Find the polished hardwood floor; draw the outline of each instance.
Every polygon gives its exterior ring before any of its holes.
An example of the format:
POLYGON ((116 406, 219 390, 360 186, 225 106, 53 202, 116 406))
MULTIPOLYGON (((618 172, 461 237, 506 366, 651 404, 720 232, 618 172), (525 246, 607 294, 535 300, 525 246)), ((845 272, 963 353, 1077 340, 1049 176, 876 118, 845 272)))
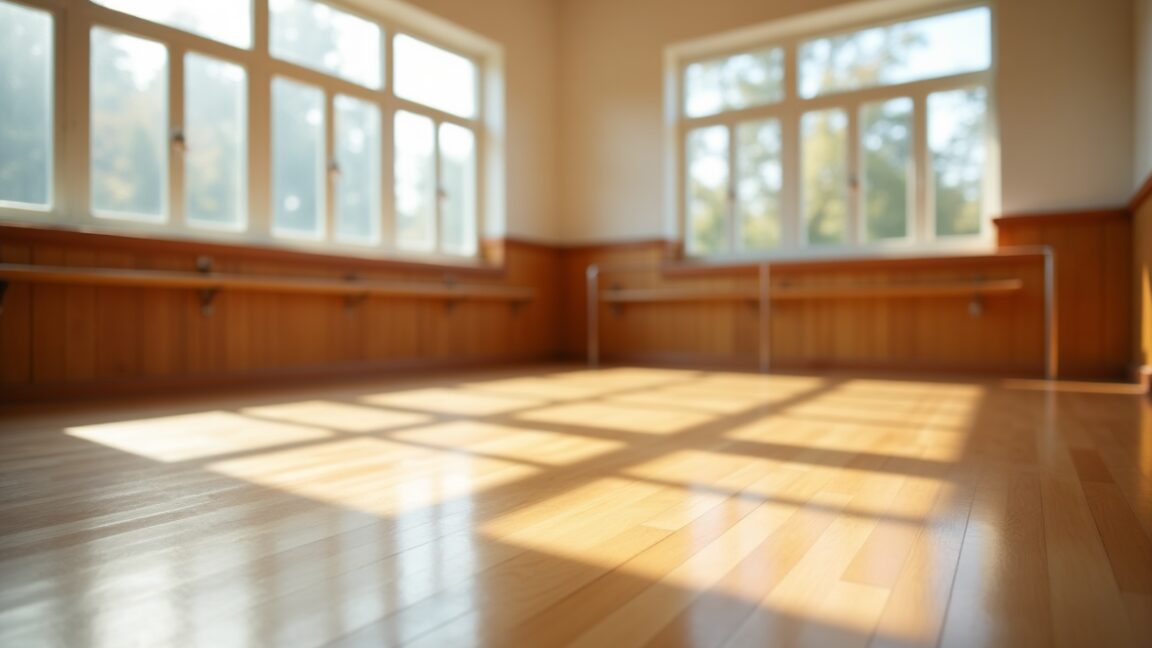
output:
POLYGON ((549 366, 207 397, 0 412, 0 646, 636 646, 1152 646, 1152 406, 1126 386, 1025 381, 953 381, 847 375, 772 375, 620 367, 597 371, 549 366))

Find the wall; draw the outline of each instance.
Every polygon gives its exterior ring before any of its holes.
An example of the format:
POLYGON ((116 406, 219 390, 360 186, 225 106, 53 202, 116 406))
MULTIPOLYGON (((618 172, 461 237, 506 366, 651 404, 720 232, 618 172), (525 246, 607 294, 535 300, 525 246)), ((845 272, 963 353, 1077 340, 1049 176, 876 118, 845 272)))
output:
POLYGON ((1136 8, 1135 33, 1135 148, 1134 184, 1137 188, 1147 179, 1152 176, 1152 0, 1134 0, 1136 8))
POLYGON ((1000 57, 998 85, 1002 155, 1003 213, 1010 214, 1087 209, 1125 205, 1133 195, 1130 179, 1133 152, 1132 29, 1133 4, 1131 0, 1007 0, 997 3, 1001 23, 997 41, 1000 57))
POLYGON ((217 273, 263 276, 341 279, 353 274, 366 280, 442 283, 449 274, 457 283, 530 287, 536 298, 518 308, 503 302, 461 302, 451 306, 442 301, 371 296, 351 309, 342 296, 221 291, 210 316, 202 314, 197 290, 185 289, 35 285, 14 281, 9 285, 0 317, 0 401, 77 394, 175 388, 191 385, 270 381, 328 374, 365 374, 392 369, 551 360, 558 348, 557 252, 539 245, 507 243, 502 267, 453 269, 325 256, 275 250, 0 226, 0 262, 194 272, 198 257, 211 256, 217 273))
POLYGON ((559 235, 559 223, 556 212, 558 167, 558 55, 559 2, 554 0, 424 0, 343 0, 363 6, 391 12, 415 25, 426 19, 420 13, 427 12, 494 41, 503 48, 505 73, 506 227, 500 234, 542 241, 555 241, 559 235))
MULTIPOLYGON (((801 13, 847 4, 847 0, 708 0, 570 0, 561 5, 561 124, 563 156, 560 193, 562 237, 569 242, 652 238, 663 236, 663 48, 678 42, 801 13)), ((998 102, 1002 136, 1003 212, 1016 213, 1124 205, 1132 195, 1132 0, 1003 0, 997 3, 999 65, 998 102)))

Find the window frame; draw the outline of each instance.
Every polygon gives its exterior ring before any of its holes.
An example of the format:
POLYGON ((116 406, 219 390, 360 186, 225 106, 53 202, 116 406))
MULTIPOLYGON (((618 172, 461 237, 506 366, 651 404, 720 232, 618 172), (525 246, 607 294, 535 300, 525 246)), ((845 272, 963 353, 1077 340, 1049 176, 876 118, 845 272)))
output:
POLYGON ((503 150, 489 133, 503 130, 503 104, 492 99, 490 90, 503 82, 503 56, 499 45, 445 22, 416 14, 393 17, 384 12, 372 13, 345 0, 322 0, 323 4, 375 23, 381 30, 382 87, 375 89, 273 56, 270 50, 270 13, 268 0, 252 0, 252 44, 246 49, 111 9, 87 0, 4 0, 13 4, 51 13, 53 23, 53 109, 51 205, 43 209, 0 201, 0 222, 69 227, 100 232, 273 247, 345 256, 471 264, 478 263, 484 235, 504 222, 503 192, 493 190, 503 177, 503 150), (190 52, 243 67, 246 77, 246 217, 242 228, 195 226, 187 219, 183 155, 169 146, 164 222, 96 216, 90 197, 90 33, 97 27, 157 42, 165 47, 168 57, 168 115, 170 131, 185 127, 185 56, 190 52), (335 97, 343 95, 375 105, 380 110, 379 241, 351 242, 336 233, 337 184, 331 173, 326 175, 322 237, 276 236, 273 224, 272 179, 271 82, 276 76, 318 88, 324 94, 324 134, 325 168, 337 153, 335 97), (475 252, 469 256, 444 252, 438 229, 433 252, 410 252, 395 246, 395 213, 393 175, 393 117, 399 109, 430 117, 437 127, 447 121, 472 131, 476 141, 475 252), (476 117, 464 118, 393 95, 393 38, 403 33, 463 57, 476 66, 476 117))
POLYGON ((852 8, 852 17, 846 18, 842 7, 773 22, 754 28, 673 46, 666 53, 666 162, 665 227, 672 239, 680 241, 686 257, 707 262, 773 259, 923 255, 990 250, 996 242, 991 220, 999 208, 999 155, 996 89, 998 54, 996 44, 997 18, 994 3, 987 0, 947 1, 915 0, 902 11, 893 12, 889 3, 875 2, 852 8), (799 47, 807 41, 976 8, 986 8, 990 14, 991 63, 987 69, 907 82, 825 93, 805 100, 799 93, 799 47), (976 235, 937 236, 935 232, 935 204, 932 194, 932 158, 927 137, 927 101, 930 94, 977 86, 985 88, 987 107, 984 137, 985 167, 981 229, 976 235), (911 144, 913 170, 909 177, 908 235, 901 239, 868 240, 862 175, 864 147, 860 143, 861 111, 864 105, 908 96, 913 102, 911 144), (806 113, 840 108, 848 115, 847 135, 848 213, 844 243, 808 245, 803 209, 802 179, 801 120, 806 113), (780 242, 775 248, 743 250, 737 235, 737 204, 733 198, 738 180, 736 134, 739 124, 769 119, 780 121, 782 169, 780 242), (773 47, 783 48, 783 98, 779 102, 688 118, 685 71, 691 64, 773 47), (729 130, 729 191, 724 220, 726 249, 710 253, 692 249, 687 209, 687 135, 693 129, 722 124, 729 130))

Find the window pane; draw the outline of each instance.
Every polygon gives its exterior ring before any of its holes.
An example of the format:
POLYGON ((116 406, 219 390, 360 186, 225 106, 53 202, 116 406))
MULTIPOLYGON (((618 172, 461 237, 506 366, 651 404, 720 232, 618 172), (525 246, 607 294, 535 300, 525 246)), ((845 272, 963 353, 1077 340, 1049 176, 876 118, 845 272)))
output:
POLYGON ((847 191, 847 114, 841 109, 807 112, 802 119, 803 212, 808 244, 816 245, 845 242, 848 210, 847 191))
POLYGON ((336 237, 343 241, 375 245, 380 239, 380 170, 381 166, 380 137, 380 112, 376 105, 339 94, 335 99, 336 159, 339 164, 340 174, 336 189, 336 237))
POLYGON ((272 84, 273 210, 273 227, 276 234, 317 238, 324 232, 325 197, 324 176, 325 122, 324 95, 319 89, 282 78, 274 78, 272 84))
POLYGON ((381 30, 375 23, 313 0, 270 0, 270 49, 272 56, 372 88, 380 88, 382 84, 382 63, 381 30))
POLYGON ((868 240, 903 238, 908 235, 908 197, 912 167, 911 140, 913 101, 908 98, 899 98, 880 103, 870 103, 862 106, 860 128, 863 181, 863 211, 865 215, 868 240))
POLYGON ((928 135, 933 171, 936 234, 941 236, 978 234, 981 230, 983 219, 983 186, 985 169, 986 90, 981 87, 931 94, 928 99, 928 135))
POLYGON ((93 211, 99 215, 163 220, 166 213, 168 165, 167 49, 159 43, 94 27, 91 34, 91 121, 90 134, 91 194, 93 211))
POLYGON ((242 48, 251 48, 252 28, 252 0, 92 0, 96 3, 129 14, 242 48))
POLYGON ((805 98, 840 91, 906 82, 987 69, 991 62, 991 19, 988 7, 979 7, 962 11, 809 41, 800 46, 800 94, 805 98))
POLYGON ((436 231, 435 227, 436 209, 435 163, 434 158, 435 132, 432 120, 426 117, 398 110, 395 117, 395 159, 396 241, 398 249, 414 251, 433 251, 435 247, 436 231))
POLYGON ((51 203, 53 123, 53 20, 49 13, 0 1, 0 201, 45 206, 51 203))
POLYGON ((395 89, 397 96, 463 117, 476 117, 477 69, 474 63, 466 58, 403 34, 398 34, 394 40, 394 60, 395 89))
POLYGON ((247 145, 246 72, 241 66, 190 53, 185 57, 185 134, 187 145, 184 161, 186 214, 190 224, 240 229, 246 222, 247 178, 247 145))
POLYGON ((738 168, 737 197, 738 241, 744 249, 766 249, 775 247, 780 243, 782 170, 781 161, 781 131, 779 121, 774 119, 740 124, 737 128, 737 164, 738 168))
POLYGON ((444 193, 441 205, 443 226, 441 246, 444 252, 462 255, 474 255, 477 248, 476 221, 476 150, 474 133, 469 129, 453 124, 445 123, 440 126, 439 140, 441 181, 444 193))
POLYGON ((720 252, 727 249, 726 229, 729 183, 729 130, 724 126, 711 126, 690 131, 687 136, 686 148, 687 180, 686 212, 688 218, 687 247, 690 252, 700 254, 720 252))
POLYGON ((724 111, 744 108, 776 102, 783 99, 784 54, 782 49, 774 48, 689 64, 685 72, 685 110, 688 117, 700 117, 724 111))

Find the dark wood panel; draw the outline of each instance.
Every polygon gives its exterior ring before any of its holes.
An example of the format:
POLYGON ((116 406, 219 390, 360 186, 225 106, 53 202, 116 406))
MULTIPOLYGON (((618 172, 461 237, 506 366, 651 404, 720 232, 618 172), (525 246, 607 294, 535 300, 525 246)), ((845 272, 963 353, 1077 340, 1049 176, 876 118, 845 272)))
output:
POLYGON ((1128 376, 1131 353, 1132 265, 1132 221, 1129 212, 1121 209, 1060 214, 1026 215, 997 219, 999 241, 1002 246, 1047 245, 1053 250, 1056 269, 1057 335, 1060 363, 1060 376, 1070 378, 1122 378, 1128 376))

